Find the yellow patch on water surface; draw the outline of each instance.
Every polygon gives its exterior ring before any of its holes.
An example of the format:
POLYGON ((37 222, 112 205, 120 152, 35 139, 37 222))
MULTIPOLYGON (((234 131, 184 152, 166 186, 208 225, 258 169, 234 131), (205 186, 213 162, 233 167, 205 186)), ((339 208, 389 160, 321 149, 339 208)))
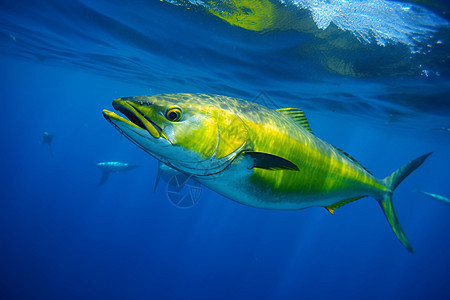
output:
POLYGON ((274 6, 269 0, 233 0, 231 1, 225 1, 218 4, 216 1, 209 2, 210 7, 209 12, 218 17, 226 21, 232 25, 255 31, 260 31, 268 28, 273 25, 274 15, 274 6))

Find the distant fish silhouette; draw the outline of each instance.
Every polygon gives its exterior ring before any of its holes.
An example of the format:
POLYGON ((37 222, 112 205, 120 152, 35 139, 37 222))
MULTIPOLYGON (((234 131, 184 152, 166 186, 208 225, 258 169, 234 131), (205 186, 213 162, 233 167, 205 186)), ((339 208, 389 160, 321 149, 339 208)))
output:
POLYGON ((415 190, 431 198, 440 202, 442 202, 448 205, 450 205, 450 199, 446 197, 436 194, 423 191, 419 189, 415 190))
MULTIPOLYGON (((178 187, 181 188, 191 179, 194 180, 191 176, 187 175, 172 168, 163 163, 159 162, 158 171, 154 187, 154 191, 155 193, 157 187, 160 180, 161 179, 167 183, 172 185, 174 184, 173 180, 175 176, 178 184, 178 187)), ((199 184, 196 180, 195 182, 196 185, 199 184)))
POLYGON ((48 144, 51 156, 53 157, 52 145, 52 141, 54 137, 54 135, 44 131, 42 141, 42 145, 47 144, 48 144))
POLYGON ((102 171, 102 176, 98 184, 98 186, 100 186, 105 183, 108 178, 110 173, 115 172, 123 172, 134 169, 138 167, 138 165, 128 164, 129 163, 113 162, 101 162, 96 164, 98 168, 102 171))

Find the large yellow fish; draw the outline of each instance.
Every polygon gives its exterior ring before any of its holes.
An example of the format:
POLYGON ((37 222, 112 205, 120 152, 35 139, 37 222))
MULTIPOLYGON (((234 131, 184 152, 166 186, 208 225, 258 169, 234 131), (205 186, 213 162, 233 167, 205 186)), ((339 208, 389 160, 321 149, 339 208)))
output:
POLYGON ((125 115, 127 119, 107 110, 103 110, 104 117, 128 139, 166 165, 193 177, 209 188, 235 201, 250 206, 269 209, 294 210, 317 206, 325 207, 331 212, 343 205, 366 196, 375 198, 379 203, 397 237, 406 248, 412 252, 412 248, 398 221, 392 205, 392 193, 401 181, 425 161, 431 153, 422 156, 412 161, 384 179, 377 179, 346 153, 317 138, 312 132, 302 110, 292 108, 273 110, 257 104, 243 100, 224 96, 199 94, 170 94, 166 95, 143 96, 114 99, 113 107, 125 115))

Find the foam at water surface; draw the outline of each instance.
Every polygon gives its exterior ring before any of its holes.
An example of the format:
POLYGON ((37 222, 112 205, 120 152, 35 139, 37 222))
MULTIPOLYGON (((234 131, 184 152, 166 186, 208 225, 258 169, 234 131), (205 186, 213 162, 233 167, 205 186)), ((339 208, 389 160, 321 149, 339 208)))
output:
MULTIPOLYGON (((374 42, 381 46, 391 43, 396 44, 400 43, 411 47, 411 49, 419 43, 424 42, 430 38, 434 32, 438 31, 442 27, 448 27, 450 23, 446 20, 433 12, 415 4, 405 3, 383 0, 278 0, 283 4, 291 4, 303 9, 309 10, 314 21, 319 29, 326 30, 332 23, 342 30, 352 32, 362 43, 370 43, 374 42)), ((213 4, 207 0, 188 0, 191 4, 204 6, 214 10, 215 8, 220 7, 226 12, 227 6, 225 1, 217 1, 213 4)), ((186 2, 181 0, 165 0, 174 4, 180 4, 186 2)))
POLYGON ((374 41, 378 44, 383 46, 389 43, 401 43, 411 46, 430 38, 432 33, 436 31, 441 27, 448 26, 449 22, 432 12, 417 5, 383 0, 359 0, 361 1, 333 0, 328 1, 324 0, 313 1, 311 0, 291 0, 290 2, 301 8, 305 8, 311 11, 313 19, 320 29, 325 29, 332 23, 343 30, 350 31, 361 40, 368 43, 374 41))

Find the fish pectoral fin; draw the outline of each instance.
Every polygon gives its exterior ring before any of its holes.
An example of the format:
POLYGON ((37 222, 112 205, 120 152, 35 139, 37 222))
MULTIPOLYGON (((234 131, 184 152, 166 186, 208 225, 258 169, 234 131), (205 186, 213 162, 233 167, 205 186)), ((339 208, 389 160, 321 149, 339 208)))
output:
POLYGON ((249 157, 253 160, 253 164, 252 168, 258 168, 270 170, 294 170, 298 171, 299 169, 295 164, 290 161, 278 156, 270 154, 260 152, 244 151, 245 156, 249 157))
POLYGON ((161 162, 159 162, 158 170, 156 178, 154 187, 153 192, 155 192, 157 188, 161 175, 161 162))
POLYGON ((362 196, 360 197, 356 197, 347 199, 328 206, 325 206, 325 210, 326 208, 330 213, 334 215, 334 211, 342 206, 357 200, 366 196, 362 196))

